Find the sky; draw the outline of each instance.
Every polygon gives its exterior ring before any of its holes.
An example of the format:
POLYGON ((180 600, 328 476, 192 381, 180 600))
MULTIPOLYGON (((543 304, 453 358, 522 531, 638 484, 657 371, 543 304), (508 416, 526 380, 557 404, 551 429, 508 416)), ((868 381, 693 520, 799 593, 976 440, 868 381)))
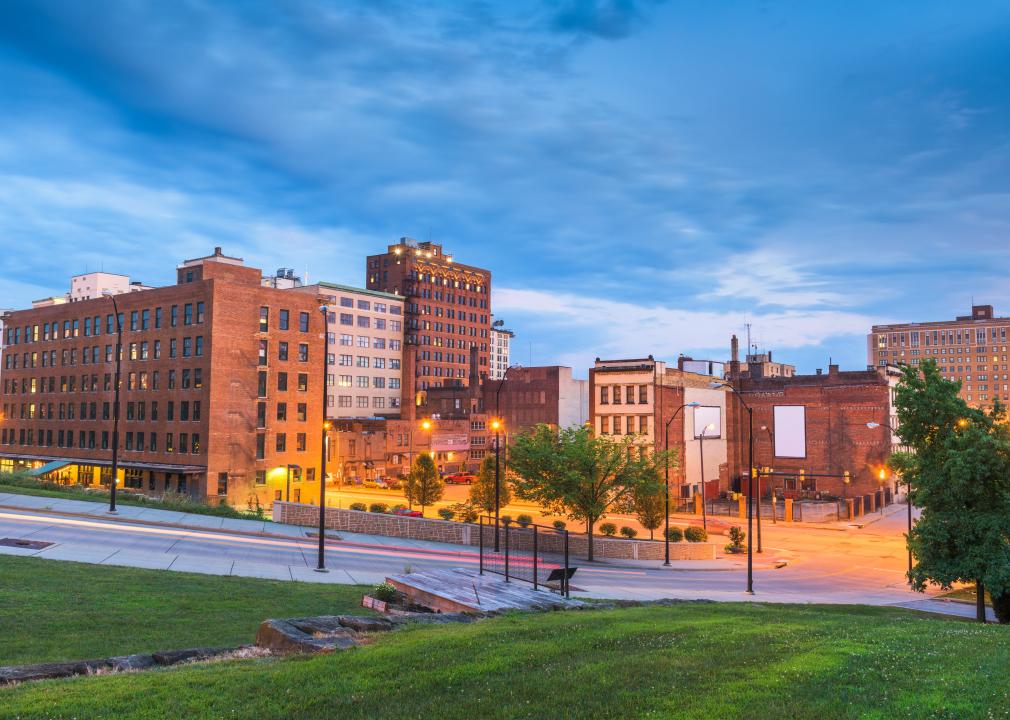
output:
POLYGON ((629 0, 471 2, 303 1, 260 2, 4 0, 0 13, 0 307, 19 308, 68 288, 70 275, 101 268, 155 285, 173 283, 176 263, 219 247, 267 271, 289 266, 308 278, 363 286, 366 256, 405 236, 439 242, 461 262, 493 270, 493 312, 516 332, 512 359, 523 364, 567 364, 582 376, 595 358, 654 356, 674 362, 679 354, 725 361, 733 332, 781 359, 808 373, 832 360, 848 370, 866 366, 866 334, 873 323, 945 319, 967 313, 973 300, 1010 316, 1010 7, 1000 2, 708 2, 629 0))

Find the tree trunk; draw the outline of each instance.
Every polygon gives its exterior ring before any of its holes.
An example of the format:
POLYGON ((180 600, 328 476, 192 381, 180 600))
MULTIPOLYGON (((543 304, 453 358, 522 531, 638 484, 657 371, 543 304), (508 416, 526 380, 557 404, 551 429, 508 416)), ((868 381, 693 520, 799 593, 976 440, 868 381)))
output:
POLYGON ((593 550, 593 528, 594 522, 591 520, 587 520, 587 561, 593 561, 594 557, 593 550))
MULTIPOLYGON (((981 580, 976 580, 976 620, 982 623, 986 623, 985 603, 984 586, 981 580)), ((994 611, 995 609, 995 598, 993 598, 994 602, 994 611)))
POLYGON ((1000 595, 997 595, 990 592, 992 607, 997 620, 1001 624, 1010 623, 1010 592, 1006 592, 1000 595))

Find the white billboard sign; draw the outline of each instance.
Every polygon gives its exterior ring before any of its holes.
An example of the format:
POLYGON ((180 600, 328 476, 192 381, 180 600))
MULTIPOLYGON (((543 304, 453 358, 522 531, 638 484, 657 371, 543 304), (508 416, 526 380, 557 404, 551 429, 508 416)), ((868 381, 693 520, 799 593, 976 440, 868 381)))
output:
POLYGON ((706 439, 711 438, 718 438, 722 436, 721 412, 721 407, 717 406, 699 406, 694 409, 694 437, 698 437, 704 434, 706 439))
POLYGON ((806 458, 805 406, 791 406, 774 406, 774 434, 775 456, 783 458, 806 458))

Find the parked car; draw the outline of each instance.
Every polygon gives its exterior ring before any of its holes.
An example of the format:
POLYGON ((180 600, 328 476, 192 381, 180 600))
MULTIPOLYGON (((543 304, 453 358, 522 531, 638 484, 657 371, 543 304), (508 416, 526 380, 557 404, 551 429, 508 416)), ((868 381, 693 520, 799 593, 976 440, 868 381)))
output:
POLYGON ((445 484, 455 484, 470 485, 476 480, 476 476, 470 473, 462 472, 458 472, 448 475, 445 479, 445 484))
POLYGON ((399 508, 401 509, 394 510, 393 514, 400 516, 409 517, 424 517, 421 511, 404 508, 399 508))

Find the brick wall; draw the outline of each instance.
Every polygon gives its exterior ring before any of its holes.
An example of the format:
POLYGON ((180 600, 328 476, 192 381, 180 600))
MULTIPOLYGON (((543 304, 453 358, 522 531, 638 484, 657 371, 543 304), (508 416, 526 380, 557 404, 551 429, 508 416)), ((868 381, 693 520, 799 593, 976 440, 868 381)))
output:
MULTIPOLYGON (((479 526, 459 522, 420 518, 402 517, 384 514, 332 508, 326 508, 326 527, 335 530, 474 546, 480 545, 479 526)), ((664 543, 656 541, 594 537, 594 556, 599 559, 663 560, 664 555, 664 543)), ((273 504, 273 519, 277 522, 306 526, 318 525, 319 511, 317 506, 280 502, 273 504)), ((714 560, 716 556, 716 543, 670 543, 671 560, 714 560)), ((538 548, 543 552, 560 554, 563 550, 563 536, 547 530, 538 535, 538 548)), ((510 547, 528 551, 532 545, 532 531, 515 528, 510 530, 510 547)), ((571 533, 569 537, 569 551, 572 558, 585 558, 587 553, 587 539, 585 535, 571 533)), ((485 542, 493 542, 493 536, 485 530, 485 542)))

